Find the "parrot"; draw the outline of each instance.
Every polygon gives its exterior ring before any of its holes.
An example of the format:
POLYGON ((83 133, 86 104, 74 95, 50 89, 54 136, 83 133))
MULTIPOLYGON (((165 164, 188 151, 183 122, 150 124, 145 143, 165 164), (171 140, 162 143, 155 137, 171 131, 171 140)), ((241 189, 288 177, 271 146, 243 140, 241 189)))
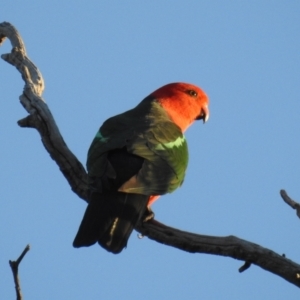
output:
POLYGON ((88 151, 87 160, 87 166, 89 190, 89 202, 73 243, 74 248, 91 246, 97 243, 109 252, 117 254, 127 247, 128 240, 136 224, 141 221, 147 221, 155 216, 150 206, 162 195, 172 192, 182 185, 188 164, 188 149, 184 131, 196 120, 202 120, 205 124, 209 118, 208 97, 202 89, 192 84, 178 82, 164 85, 153 92, 132 109, 107 119, 99 129, 88 151))

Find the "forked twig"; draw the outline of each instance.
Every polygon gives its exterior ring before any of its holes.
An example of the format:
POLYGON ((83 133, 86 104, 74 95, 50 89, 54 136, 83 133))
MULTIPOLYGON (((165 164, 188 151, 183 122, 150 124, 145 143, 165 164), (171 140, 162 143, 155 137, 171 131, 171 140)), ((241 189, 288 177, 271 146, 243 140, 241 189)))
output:
POLYGON ((22 300, 23 298, 21 290, 20 281, 18 271, 19 265, 26 254, 30 249, 30 245, 27 245, 19 257, 16 261, 13 261, 9 260, 9 264, 13 273, 14 280, 17 299, 18 300, 22 300))

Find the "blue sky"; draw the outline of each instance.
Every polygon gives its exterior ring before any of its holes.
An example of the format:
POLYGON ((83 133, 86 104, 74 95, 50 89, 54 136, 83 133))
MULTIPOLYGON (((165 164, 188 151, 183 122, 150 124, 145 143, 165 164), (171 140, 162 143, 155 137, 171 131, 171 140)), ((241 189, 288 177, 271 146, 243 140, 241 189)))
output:
MULTIPOLYGON (((46 85, 44 96, 68 145, 81 162, 85 164, 87 150, 97 130, 105 119, 131 108, 156 88, 170 82, 181 81, 193 83, 202 87, 210 97, 210 121, 206 124, 195 123, 187 132, 190 152, 190 162, 184 185, 174 193, 164 196, 153 207, 158 221, 176 228, 202 234, 221 236, 234 235, 271 249, 299 263, 299 220, 291 209, 284 204, 279 195, 279 190, 283 188, 300 201, 299 179, 300 173, 299 111, 300 79, 300 1, 131 1, 127 4, 115 1, 66 2, 54 1, 25 2, 20 0, 1 4, 0 21, 9 21, 17 27, 25 42, 29 56, 42 72, 46 85)), ((24 85, 18 72, 2 60, 0 64, 0 76, 2 113, 0 120, 1 133, 0 212, 0 295, 1 299, 14 299, 15 294, 12 275, 8 263, 8 259, 16 259, 28 242, 32 248, 20 266, 21 283, 25 299, 277 299, 299 299, 299 289, 282 279, 255 266, 240 275, 237 270, 243 263, 227 258, 201 254, 190 254, 144 239, 138 239, 136 232, 132 234, 127 249, 117 256, 108 253, 98 246, 74 250, 72 244, 85 208, 85 203, 73 193, 62 175, 43 147, 36 130, 19 128, 15 122, 27 115, 18 100, 24 85)), ((0 49, 2 55, 11 50, 7 41, 0 49)))

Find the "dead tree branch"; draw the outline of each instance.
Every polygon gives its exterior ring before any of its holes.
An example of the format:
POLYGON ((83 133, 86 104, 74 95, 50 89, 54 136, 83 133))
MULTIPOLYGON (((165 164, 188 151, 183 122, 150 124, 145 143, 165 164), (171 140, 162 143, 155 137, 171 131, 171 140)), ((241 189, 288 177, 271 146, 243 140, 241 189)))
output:
POLYGON ((300 217, 300 204, 295 201, 289 197, 286 191, 284 190, 280 190, 280 194, 282 198, 288 205, 294 209, 296 209, 296 213, 299 219, 300 217))
POLYGON ((9 23, 4 22, 0 24, 0 44, 4 42, 6 36, 11 41, 12 47, 11 53, 1 55, 2 59, 16 67, 20 73, 25 83, 23 93, 20 97, 20 101, 29 115, 23 119, 18 121, 19 126, 35 128, 40 134, 44 146, 52 158, 58 165, 61 171, 68 181, 73 191, 81 198, 87 200, 87 175, 85 169, 72 152, 68 148, 61 135, 49 108, 42 97, 44 86, 44 81, 42 75, 38 69, 27 56, 25 46, 17 30, 9 23))
POLYGON ((280 255, 271 250, 251 242, 233 236, 221 237, 217 237, 190 233, 169 227, 154 220, 152 220, 139 226, 135 229, 145 236, 160 243, 170 246, 192 253, 204 253, 229 257, 246 262, 239 270, 241 272, 245 271, 251 264, 256 265, 283 278, 299 287, 300 287, 300 265, 288 259, 284 255, 280 255))
POLYGON ((15 284, 15 288, 17 297, 17 300, 22 300, 23 298, 21 290, 20 282, 18 273, 18 269, 19 265, 26 254, 30 249, 30 247, 31 246, 27 245, 19 257, 16 261, 11 261, 10 259, 9 263, 12 270, 15 284))
MULTIPOLYGON (((10 40, 13 48, 11 54, 5 54, 1 56, 4 60, 16 67, 21 74, 25 84, 23 93, 19 99, 29 115, 17 123, 22 127, 28 127, 35 128, 40 133, 42 141, 46 149, 52 158, 58 165, 63 174, 68 181, 73 191, 83 200, 88 201, 87 197, 88 193, 87 176, 85 169, 72 152, 69 150, 62 137, 51 113, 47 105, 41 96, 44 88, 44 82, 41 74, 35 65, 31 62, 27 56, 24 44, 18 32, 11 24, 5 22, 0 24, 0 46, 6 37, 10 40)), ((154 220, 146 223, 138 224, 135 229, 144 236, 163 244, 167 245, 192 253, 204 253, 231 257, 242 261, 246 263, 240 268, 240 272, 244 271, 252 264, 256 265, 283 278, 296 286, 300 287, 300 265, 270 250, 253 243, 238 238, 233 236, 223 237, 215 237, 195 234, 178 230, 164 225, 154 220)))

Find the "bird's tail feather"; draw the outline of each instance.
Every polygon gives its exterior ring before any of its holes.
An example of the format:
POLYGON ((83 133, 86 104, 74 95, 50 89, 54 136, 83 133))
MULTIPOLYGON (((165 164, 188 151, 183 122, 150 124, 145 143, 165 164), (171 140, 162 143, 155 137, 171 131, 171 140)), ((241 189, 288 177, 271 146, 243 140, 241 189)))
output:
POLYGON ((127 244, 127 241, 134 228, 134 227, 144 213, 148 202, 149 196, 138 194, 132 194, 120 192, 101 193, 93 192, 90 198, 90 202, 86 210, 78 231, 73 243, 73 247, 91 246, 97 242, 108 251, 116 254, 122 251, 127 244))

